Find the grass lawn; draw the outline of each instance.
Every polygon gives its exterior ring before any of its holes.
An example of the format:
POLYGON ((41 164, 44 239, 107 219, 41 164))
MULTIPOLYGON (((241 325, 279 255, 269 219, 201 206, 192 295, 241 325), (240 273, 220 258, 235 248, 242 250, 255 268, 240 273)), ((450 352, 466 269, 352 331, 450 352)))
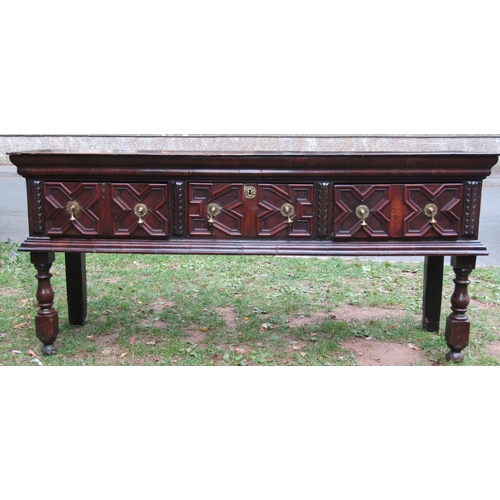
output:
MULTIPOLYGON (((29 254, 18 252, 16 244, 0 243, 0 366, 36 365, 36 358, 44 365, 201 365, 310 365, 359 365, 367 351, 378 345, 379 353, 399 351, 401 358, 379 356, 372 364, 453 365, 443 359, 447 350, 443 333, 454 277, 448 258, 445 270, 441 333, 422 332, 420 325, 423 263, 397 262, 331 258, 326 259, 250 256, 208 256, 87 254, 88 322, 83 326, 69 326, 65 298, 64 254, 57 254, 52 270, 52 284, 56 293, 55 306, 59 313, 60 333, 57 341, 58 353, 52 356, 41 356, 41 344, 35 336, 34 319, 37 310, 35 268, 29 263, 29 254)), ((469 288, 470 299, 471 338, 463 365, 499 365, 500 267, 482 267, 473 271, 469 288)))

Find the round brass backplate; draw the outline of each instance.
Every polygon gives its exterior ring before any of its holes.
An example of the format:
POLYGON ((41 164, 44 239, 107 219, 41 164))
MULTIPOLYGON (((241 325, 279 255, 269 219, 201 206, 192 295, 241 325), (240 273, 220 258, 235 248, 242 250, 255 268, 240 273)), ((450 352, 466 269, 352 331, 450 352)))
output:
POLYGON ((209 205, 208 203, 207 210, 208 214, 212 217, 214 217, 220 214, 221 210, 220 206, 218 204, 214 203, 210 203, 209 205))
POLYGON ((147 215, 148 211, 147 206, 141 203, 139 203, 135 205, 134 210, 135 215, 138 217, 138 224, 142 225, 144 222, 143 217, 147 215))
POLYGON ((436 223, 435 216, 438 212, 438 208, 435 204, 429 203, 424 208, 424 214, 431 219, 430 222, 432 224, 436 223))
POLYGON ((356 209, 355 213, 358 218, 364 219, 368 216, 370 212, 367 206, 363 205, 359 205, 356 209))
POLYGON ((286 203, 282 205, 280 210, 282 215, 285 217, 290 217, 294 215, 295 211, 293 205, 289 204, 290 203, 286 203))
POLYGON ((69 201, 66 206, 67 211, 71 216, 70 220, 73 222, 76 220, 76 216, 78 215, 81 210, 81 207, 78 202, 74 201, 69 201))

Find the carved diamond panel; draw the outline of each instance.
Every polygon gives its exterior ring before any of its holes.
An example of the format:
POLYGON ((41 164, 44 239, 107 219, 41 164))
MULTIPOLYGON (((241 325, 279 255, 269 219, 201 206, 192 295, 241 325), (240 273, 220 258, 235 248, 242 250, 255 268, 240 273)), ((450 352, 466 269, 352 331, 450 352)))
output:
POLYGON ((48 235, 98 235, 100 232, 100 218, 101 214, 100 199, 100 187, 98 183, 75 182, 44 182, 44 189, 46 230, 48 235), (67 204, 71 201, 75 201, 80 205, 80 210, 76 217, 76 221, 71 221, 71 216, 66 209, 67 204))
POLYGON ((118 236, 144 236, 144 233, 151 236, 168 236, 168 184, 154 184, 138 183, 128 184, 114 183, 111 187, 112 211, 112 226, 113 235, 118 236), (142 204, 146 206, 148 212, 142 218, 142 223, 134 211, 137 204, 142 204))
POLYGON ((390 185, 343 185, 334 187, 334 197, 335 201, 334 208, 334 236, 344 238, 389 237, 389 231, 391 214, 390 185), (356 211, 359 206, 364 206, 368 208, 369 214, 364 220, 356 215, 356 211))
POLYGON ((258 206, 257 219, 258 235, 274 237, 281 236, 290 236, 309 237, 313 235, 314 211, 313 203, 314 199, 314 186, 311 184, 296 184, 290 185, 260 184, 258 187, 258 206), (286 203, 292 205, 295 213, 291 218, 292 222, 288 225, 287 218, 281 212, 281 207, 286 203))
POLYGON ((404 202, 410 211, 409 215, 404 218, 403 231, 405 237, 439 236, 456 237, 459 235, 460 227, 460 217, 462 210, 462 184, 415 184, 415 185, 404 185, 404 202), (434 218, 435 222, 431 223, 432 219, 425 214, 425 207, 430 204, 436 205, 438 211, 434 218))
POLYGON ((191 183, 189 186, 189 234, 195 236, 210 236, 212 235, 220 237, 237 236, 242 236, 243 232, 243 183, 191 183), (215 203, 220 207, 221 211, 214 219, 213 223, 209 225, 208 206, 211 203, 215 203))

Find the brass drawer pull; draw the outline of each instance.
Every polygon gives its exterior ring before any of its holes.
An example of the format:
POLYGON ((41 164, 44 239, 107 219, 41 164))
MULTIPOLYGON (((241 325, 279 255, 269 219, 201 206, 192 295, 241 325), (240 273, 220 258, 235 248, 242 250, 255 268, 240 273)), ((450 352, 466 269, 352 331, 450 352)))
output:
POLYGON ((287 219, 286 223, 288 224, 292 224, 292 219, 290 218, 294 215, 295 211, 293 205, 289 204, 290 203, 286 203, 282 205, 280 210, 281 214, 285 217, 287 217, 287 219))
POLYGON ((369 216, 370 212, 369 208, 367 206, 363 205, 359 205, 356 209, 355 213, 358 218, 362 219, 361 226, 367 226, 367 224, 364 220, 369 216))
POLYGON ((209 217, 208 222, 211 226, 214 222, 214 217, 215 217, 220 214, 221 210, 220 206, 218 204, 214 203, 210 203, 207 207, 207 212, 209 217))
POLYGON ((438 208, 435 204, 429 203, 431 204, 427 204, 424 208, 424 214, 432 220, 429 221, 431 225, 436 223, 435 216, 438 212, 438 208))
POLYGON ((78 202, 74 201, 69 201, 66 206, 67 213, 68 212, 71 216, 70 220, 73 224, 76 219, 76 217, 79 213, 81 211, 81 207, 78 202))
POLYGON ((146 205, 140 203, 135 205, 134 210, 135 215, 138 217, 138 224, 141 225, 144 223, 143 217, 147 216, 148 210, 146 206, 146 205))

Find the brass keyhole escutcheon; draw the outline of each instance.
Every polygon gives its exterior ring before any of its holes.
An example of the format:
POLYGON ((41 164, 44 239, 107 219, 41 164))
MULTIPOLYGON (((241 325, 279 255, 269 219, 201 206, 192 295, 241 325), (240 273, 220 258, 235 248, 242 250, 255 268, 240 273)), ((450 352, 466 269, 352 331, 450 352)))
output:
POLYGON ((255 198, 257 191, 255 187, 251 186, 245 186, 244 191, 245 198, 250 199, 251 199, 255 198))
POLYGON ((286 203, 282 205, 280 210, 281 214, 285 217, 287 217, 287 219, 286 223, 288 224, 292 224, 292 219, 290 218, 294 215, 295 211, 293 205, 289 204, 290 203, 286 203))
POLYGON ((364 205, 359 205, 356 209, 355 213, 358 218, 362 219, 361 226, 367 226, 367 224, 364 220, 369 216, 370 212, 370 211, 368 207, 364 205))
POLYGON ((214 217, 215 217, 220 214, 221 210, 220 206, 218 204, 214 203, 210 203, 207 207, 207 212, 209 217, 208 222, 211 226, 214 222, 214 217))
POLYGON ((438 208, 435 204, 429 203, 431 204, 427 204, 424 208, 424 214, 432 220, 429 221, 431 225, 436 223, 435 216, 438 212, 438 208))
POLYGON ((73 224, 76 219, 77 214, 78 215, 81 210, 81 207, 78 202, 74 201, 69 201, 66 206, 66 208, 67 212, 71 215, 70 220, 73 224))
POLYGON ((144 223, 143 217, 147 216, 148 210, 145 204, 140 203, 135 205, 134 210, 135 215, 138 217, 138 224, 141 225, 144 223))

